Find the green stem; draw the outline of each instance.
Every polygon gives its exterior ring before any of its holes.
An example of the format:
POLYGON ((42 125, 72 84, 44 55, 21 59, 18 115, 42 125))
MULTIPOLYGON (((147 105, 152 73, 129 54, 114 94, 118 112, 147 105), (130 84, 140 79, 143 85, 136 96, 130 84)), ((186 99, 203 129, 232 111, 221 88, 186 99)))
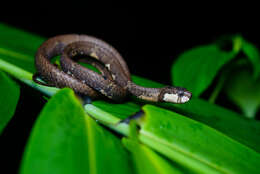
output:
POLYGON ((217 84, 210 97, 209 98, 209 103, 213 103, 211 104, 215 103, 216 100, 220 92, 224 85, 224 83, 226 79, 226 73, 223 73, 220 78, 217 84))
MULTIPOLYGON (((224 85, 225 80, 227 79, 227 74, 232 70, 229 70, 233 67, 228 68, 230 69, 225 69, 221 75, 221 76, 217 84, 217 85, 209 98, 208 102, 214 104, 220 92, 224 85)), ((242 46, 242 40, 241 36, 238 35, 233 38, 233 51, 237 53, 241 50, 242 46)), ((239 62, 236 64, 242 63, 240 62, 244 63, 244 60, 240 61, 236 61, 239 62)), ((233 66, 234 68, 234 65, 233 66)))
POLYGON ((22 82, 40 91, 49 96, 51 96, 55 94, 59 89, 58 88, 43 86, 36 83, 32 80, 32 78, 33 74, 18 67, 5 61, 1 59, 0 60, 0 69, 6 72, 22 82))
POLYGON ((242 37, 238 35, 234 37, 233 40, 233 51, 237 53, 241 50, 242 46, 242 37))
MULTIPOLYGON (((0 59, 0 69, 4 71, 26 84, 40 91, 48 96, 51 96, 55 94, 59 89, 54 87, 49 87, 40 85, 36 83, 32 80, 32 76, 33 74, 18 67, 5 61, 0 59)), ((126 124, 119 124, 117 123, 121 120, 120 119, 108 113, 107 113, 91 104, 87 104, 84 108, 87 113, 103 124, 116 131, 124 135, 129 135, 129 126, 126 124)))
POLYGON ((130 132, 129 131, 129 125, 127 124, 121 123, 123 124, 118 124, 120 120, 120 119, 112 115, 111 114, 100 109, 91 104, 86 104, 84 108, 87 114, 88 114, 103 124, 119 133, 120 133, 126 136, 129 136, 130 132))

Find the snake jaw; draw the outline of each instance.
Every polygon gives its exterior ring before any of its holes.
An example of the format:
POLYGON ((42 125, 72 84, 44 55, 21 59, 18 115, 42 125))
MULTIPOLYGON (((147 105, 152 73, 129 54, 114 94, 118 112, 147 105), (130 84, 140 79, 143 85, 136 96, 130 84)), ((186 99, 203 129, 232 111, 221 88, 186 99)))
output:
POLYGON ((160 101, 175 103, 185 103, 189 101, 192 96, 191 92, 190 92, 184 88, 176 87, 166 87, 162 89, 160 96, 160 101))
POLYGON ((167 102, 178 103, 179 103, 179 98, 177 94, 175 94, 165 93, 163 97, 163 101, 167 102))

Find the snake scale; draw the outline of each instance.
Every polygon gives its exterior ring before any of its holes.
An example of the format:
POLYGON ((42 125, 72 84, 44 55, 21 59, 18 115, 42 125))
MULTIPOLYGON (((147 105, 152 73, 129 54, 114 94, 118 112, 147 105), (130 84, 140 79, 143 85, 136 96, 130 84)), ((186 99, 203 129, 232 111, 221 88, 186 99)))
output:
POLYGON ((101 94, 115 101, 122 102, 130 93, 140 99, 155 102, 160 102, 183 103, 188 102, 193 94, 184 88, 178 87, 172 87, 168 86, 160 88, 148 88, 140 86, 132 82, 129 70, 124 60, 117 50, 107 43, 94 37, 86 35, 69 34, 65 35, 61 35, 53 37, 45 41, 39 48, 36 54, 35 59, 36 73, 33 80, 38 83, 60 88, 67 87, 72 88, 76 93, 89 96, 93 99, 100 97, 101 94), (90 64, 98 69, 100 73, 95 72, 79 64, 78 61, 90 64), (51 62, 51 59, 56 56, 60 56, 60 68, 51 62), (40 82, 35 76, 38 76, 47 83, 40 82))

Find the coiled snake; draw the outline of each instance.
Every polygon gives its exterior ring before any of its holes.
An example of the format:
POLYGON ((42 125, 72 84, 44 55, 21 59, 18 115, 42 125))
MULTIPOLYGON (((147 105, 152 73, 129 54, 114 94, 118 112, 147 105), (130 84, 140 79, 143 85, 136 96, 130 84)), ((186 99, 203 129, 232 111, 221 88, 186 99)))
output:
POLYGON ((90 36, 84 35, 69 34, 67 35, 62 35, 51 38, 44 42, 39 48, 36 54, 35 61, 35 65, 37 71, 33 78, 35 82, 45 85, 58 87, 59 88, 68 87, 73 89, 77 93, 86 95, 92 98, 97 98, 101 94, 115 101, 123 101, 129 93, 136 96, 138 98, 149 101, 160 102, 185 103, 191 98, 192 94, 184 88, 178 87, 171 87, 167 86, 162 88, 148 88, 136 85, 131 80, 130 74, 127 65, 119 53, 112 46, 101 40, 90 36), (98 69, 102 73, 100 74, 89 69, 77 63, 77 62, 74 60, 84 56, 89 56, 92 58, 86 59, 80 59, 80 61, 90 64, 98 69), (51 63, 51 59, 60 54, 60 61, 61 69, 51 63), (42 84, 36 77, 38 76, 47 82, 42 84))

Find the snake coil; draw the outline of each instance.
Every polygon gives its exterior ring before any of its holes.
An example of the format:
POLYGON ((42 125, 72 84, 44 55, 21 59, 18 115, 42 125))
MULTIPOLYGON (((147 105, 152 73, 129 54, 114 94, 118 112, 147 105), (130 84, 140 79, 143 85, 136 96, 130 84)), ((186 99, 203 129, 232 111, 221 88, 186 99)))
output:
POLYGON ((123 101, 130 92, 138 98, 149 101, 160 102, 185 103, 191 98, 192 94, 184 88, 178 87, 171 87, 167 86, 162 88, 148 88, 136 85, 131 80, 130 73, 127 65, 120 54, 112 46, 97 38, 85 35, 68 34, 66 35, 62 35, 51 38, 44 42, 39 48, 35 57, 35 64, 37 72, 34 77, 34 81, 41 84, 60 88, 67 87, 72 88, 77 93, 86 95, 92 98, 98 98, 101 94, 115 101, 123 101), (84 63, 88 63, 97 68, 102 73, 100 74, 89 69, 77 63, 76 59, 84 63), (51 63, 51 59, 60 55, 60 61, 61 69, 51 63), (46 83, 39 82, 35 76, 40 76, 46 83), (81 59, 85 56, 89 56, 92 58, 85 59, 81 59))

